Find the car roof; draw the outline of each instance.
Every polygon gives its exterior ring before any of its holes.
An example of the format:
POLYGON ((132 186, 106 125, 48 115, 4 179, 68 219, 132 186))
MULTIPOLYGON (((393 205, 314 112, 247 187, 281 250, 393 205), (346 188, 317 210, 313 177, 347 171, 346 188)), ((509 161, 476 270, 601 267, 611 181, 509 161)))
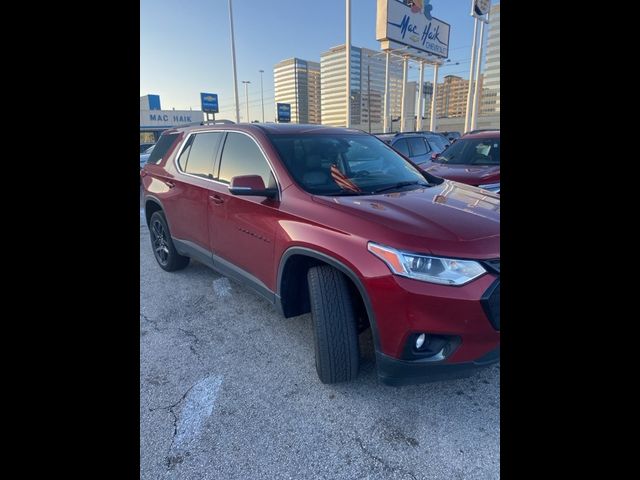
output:
POLYGON ((473 133, 469 133, 465 134, 462 138, 476 138, 480 139, 485 138, 500 138, 500 130, 486 130, 484 131, 480 131, 473 133))
POLYGON ((367 133, 361 130, 339 127, 325 126, 327 125, 301 124, 265 123, 247 123, 211 124, 204 124, 190 125, 183 127, 177 127, 171 131, 175 131, 188 133, 200 131, 227 130, 232 130, 248 132, 254 132, 261 131, 267 134, 287 134, 291 135, 302 134, 317 134, 322 135, 327 134, 331 135, 344 134, 367 135, 367 133))

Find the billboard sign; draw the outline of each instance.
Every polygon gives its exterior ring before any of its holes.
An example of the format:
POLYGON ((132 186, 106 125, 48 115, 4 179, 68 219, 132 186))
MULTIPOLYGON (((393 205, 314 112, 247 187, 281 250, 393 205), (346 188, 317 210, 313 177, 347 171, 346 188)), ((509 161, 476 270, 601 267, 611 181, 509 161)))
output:
POLYGON ((291 121, 291 105, 284 103, 277 103, 277 121, 281 123, 287 123, 291 121))
POLYGON ((219 113, 218 106, 218 98, 217 94, 207 93, 201 93, 201 106, 202 112, 209 113, 219 113))
POLYGON ((393 42, 416 49, 422 52, 443 58, 447 58, 449 53, 450 25, 436 18, 431 15, 432 7, 429 0, 415 0, 406 3, 399 0, 377 0, 377 17, 376 40, 383 42, 393 42))

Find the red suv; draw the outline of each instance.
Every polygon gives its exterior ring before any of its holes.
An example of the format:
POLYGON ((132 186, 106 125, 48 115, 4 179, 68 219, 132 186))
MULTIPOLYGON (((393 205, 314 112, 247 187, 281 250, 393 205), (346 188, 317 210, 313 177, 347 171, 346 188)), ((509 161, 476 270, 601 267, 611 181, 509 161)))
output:
POLYGON ((184 268, 192 258, 250 287, 289 317, 312 312, 316 368, 321 382, 330 383, 355 379, 359 366, 358 333, 371 327, 379 378, 386 384, 411 383, 458 375, 499 360, 500 328, 500 198, 477 188, 439 178, 423 172, 379 139, 357 130, 309 125, 277 124, 242 124, 187 127, 165 131, 141 173, 146 215, 154 256, 167 272, 184 268))
POLYGON ((499 194, 500 190, 500 130, 484 130, 467 134, 462 137, 442 153, 433 155, 431 164, 422 167, 428 172, 437 176, 479 187, 499 194))

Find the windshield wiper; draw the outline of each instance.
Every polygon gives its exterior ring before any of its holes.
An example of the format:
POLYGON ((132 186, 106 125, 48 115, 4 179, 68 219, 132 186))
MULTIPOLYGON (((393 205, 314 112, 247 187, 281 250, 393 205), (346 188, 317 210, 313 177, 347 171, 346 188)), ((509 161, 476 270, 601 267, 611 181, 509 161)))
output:
POLYGON ((420 185, 426 187, 430 187, 431 185, 429 184, 417 181, 406 181, 402 182, 399 182, 393 185, 379 189, 376 190, 371 193, 375 194, 383 192, 400 188, 413 185, 420 185))

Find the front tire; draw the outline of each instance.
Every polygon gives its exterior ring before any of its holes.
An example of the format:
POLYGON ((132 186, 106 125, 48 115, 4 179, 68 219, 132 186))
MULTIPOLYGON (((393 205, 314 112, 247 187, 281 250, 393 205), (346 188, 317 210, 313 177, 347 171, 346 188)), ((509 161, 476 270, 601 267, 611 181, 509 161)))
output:
POLYGON ((155 211, 150 218, 149 226, 151 242, 154 255, 160 267, 167 271, 174 271, 182 269, 188 265, 190 258, 180 255, 176 250, 171 237, 166 219, 164 215, 161 211, 155 211))
POLYGON ((357 320, 346 277, 335 268, 324 265, 310 268, 307 275, 309 289, 314 337, 316 370, 321 381, 326 384, 350 381, 357 377, 359 365, 359 351, 357 329, 357 320))

